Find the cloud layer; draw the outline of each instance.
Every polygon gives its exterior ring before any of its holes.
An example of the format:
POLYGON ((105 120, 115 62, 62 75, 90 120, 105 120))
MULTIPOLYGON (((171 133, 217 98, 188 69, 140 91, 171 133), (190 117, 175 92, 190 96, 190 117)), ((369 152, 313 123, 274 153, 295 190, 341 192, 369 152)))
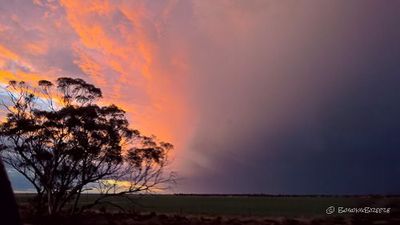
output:
POLYGON ((246 1, 199 1, 179 0, 157 1, 34 1, 30 4, 22 1, 0 1, 0 82, 14 78, 34 81, 38 79, 69 75, 78 76, 89 80, 102 88, 107 96, 104 103, 113 102, 126 109, 133 124, 147 133, 152 133, 176 144, 174 167, 183 178, 176 192, 241 193, 398 193, 400 168, 397 162, 399 158, 400 109, 399 98, 400 67, 398 61, 400 56, 399 3, 380 4, 374 1, 365 1, 361 4, 354 1, 299 1, 277 2, 260 0, 246 1))

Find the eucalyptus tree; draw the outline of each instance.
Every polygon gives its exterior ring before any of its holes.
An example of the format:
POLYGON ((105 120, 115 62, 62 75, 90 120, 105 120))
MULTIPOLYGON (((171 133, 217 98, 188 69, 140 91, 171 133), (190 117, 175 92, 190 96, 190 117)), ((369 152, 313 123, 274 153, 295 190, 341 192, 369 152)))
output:
POLYGON ((167 188, 174 179, 174 173, 165 170, 168 164, 168 152, 173 148, 171 144, 159 141, 153 136, 144 136, 136 129, 131 128, 123 110, 115 105, 100 105, 97 101, 103 97, 102 91, 95 86, 81 79, 76 78, 60 77, 55 83, 45 80, 39 81, 37 85, 33 86, 23 81, 10 81, 3 93, 2 105, 7 114, 4 120, 0 125, 1 155, 3 161, 24 176, 33 186, 36 190, 37 194, 36 202, 40 209, 46 209, 49 214, 53 214, 69 208, 72 212, 76 212, 81 193, 88 189, 97 188, 102 195, 95 203, 111 195, 121 195, 167 188))

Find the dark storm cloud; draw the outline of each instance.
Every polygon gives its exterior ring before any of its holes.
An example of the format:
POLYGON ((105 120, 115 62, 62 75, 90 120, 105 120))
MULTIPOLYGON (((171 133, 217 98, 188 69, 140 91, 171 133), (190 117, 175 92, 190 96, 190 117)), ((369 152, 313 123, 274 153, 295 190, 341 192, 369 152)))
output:
POLYGON ((188 191, 197 192, 240 193, 291 193, 298 194, 321 193, 343 194, 354 193, 399 193, 400 187, 399 174, 400 116, 400 36, 399 3, 383 4, 378 2, 334 1, 318 2, 285 3, 266 6, 264 11, 256 13, 241 11, 241 21, 246 24, 247 33, 235 33, 237 28, 230 30, 229 25, 215 24, 226 36, 205 45, 221 42, 214 50, 199 50, 196 60, 201 78, 197 79, 199 96, 195 94, 201 117, 198 128, 191 146, 194 172, 185 182, 188 191))

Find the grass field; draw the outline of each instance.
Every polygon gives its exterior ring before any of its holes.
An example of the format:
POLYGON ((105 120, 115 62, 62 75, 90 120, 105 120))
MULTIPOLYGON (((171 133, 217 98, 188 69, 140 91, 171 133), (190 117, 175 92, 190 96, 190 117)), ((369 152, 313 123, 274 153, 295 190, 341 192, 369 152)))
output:
MULTIPOLYGON (((377 207, 398 206, 400 202, 400 197, 319 197, 313 196, 307 197, 303 196, 289 197, 282 196, 278 197, 272 196, 209 196, 187 195, 136 195, 130 197, 131 201, 124 198, 116 198, 110 199, 111 202, 119 205, 128 211, 135 210, 141 212, 150 212, 170 214, 223 216, 227 215, 238 216, 249 216, 264 217, 279 216, 290 217, 313 216, 326 215, 326 209, 330 206, 341 207, 377 207)), ((83 194, 80 204, 87 204, 93 202, 98 196, 94 194, 83 194)), ((27 203, 34 196, 31 194, 17 194, 17 201, 21 204, 27 203)), ((102 210, 111 211, 118 209, 109 205, 105 205, 102 210)))

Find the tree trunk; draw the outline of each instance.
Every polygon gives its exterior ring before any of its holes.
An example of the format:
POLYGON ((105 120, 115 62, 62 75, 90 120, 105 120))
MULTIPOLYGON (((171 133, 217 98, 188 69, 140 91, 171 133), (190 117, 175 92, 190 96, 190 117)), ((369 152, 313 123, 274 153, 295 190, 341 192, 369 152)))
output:
POLYGON ((48 209, 48 214, 51 215, 53 214, 53 201, 51 191, 50 189, 47 193, 47 197, 48 209))
POLYGON ((78 206, 78 202, 79 202, 82 190, 78 190, 80 191, 78 192, 76 197, 74 203, 72 210, 72 214, 75 214, 78 206))

